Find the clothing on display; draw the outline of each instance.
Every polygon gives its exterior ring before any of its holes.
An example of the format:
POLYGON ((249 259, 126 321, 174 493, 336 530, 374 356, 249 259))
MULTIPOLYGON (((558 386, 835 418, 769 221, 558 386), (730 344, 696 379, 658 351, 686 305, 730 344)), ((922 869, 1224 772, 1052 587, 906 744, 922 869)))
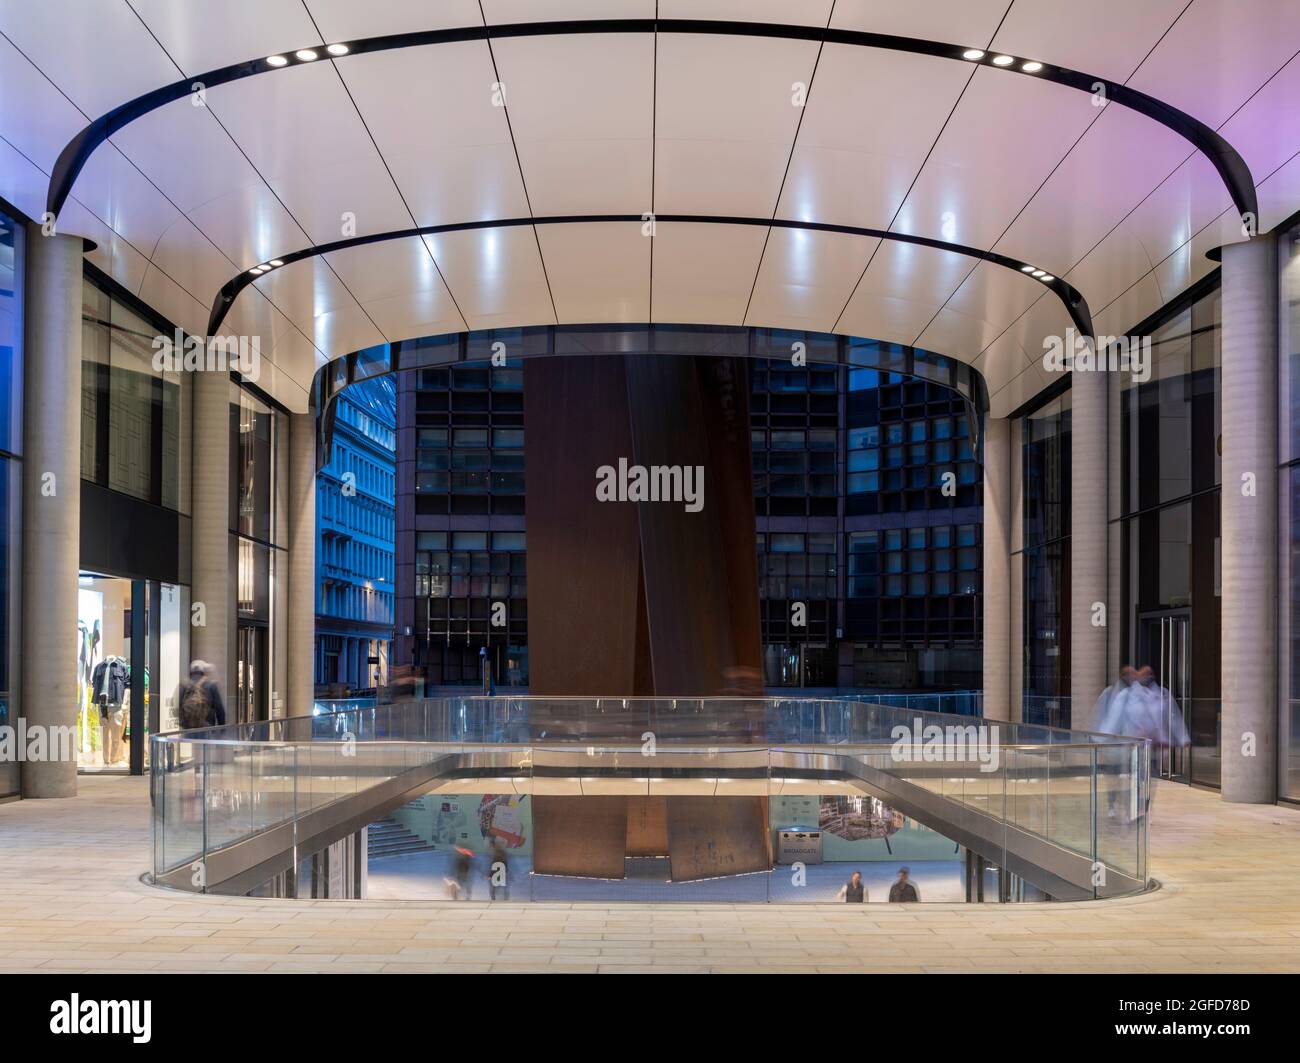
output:
POLYGON ((92 686, 94 701, 99 705, 117 706, 122 704, 126 690, 129 686, 129 664, 120 656, 110 656, 96 666, 92 678, 92 686))
POLYGON ((98 707, 103 740, 102 746, 103 764, 108 765, 118 764, 125 759, 126 745, 123 739, 128 713, 126 704, 130 685, 130 673, 127 661, 119 656, 110 656, 95 666, 92 676, 91 687, 94 704, 98 707))

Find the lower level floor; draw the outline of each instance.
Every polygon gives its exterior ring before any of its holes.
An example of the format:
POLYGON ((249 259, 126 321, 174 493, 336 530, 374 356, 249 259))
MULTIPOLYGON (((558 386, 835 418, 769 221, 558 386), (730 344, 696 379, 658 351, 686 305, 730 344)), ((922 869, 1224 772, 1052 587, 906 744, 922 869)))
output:
POLYGON ((1161 888, 1134 898, 1078 903, 871 905, 520 903, 382 899, 355 901, 271 900, 190 895, 161 891, 139 881, 150 862, 149 797, 147 779, 105 776, 81 779, 78 797, 0 804, 0 971, 219 971, 223 972, 464 971, 621 971, 1128 972, 1300 972, 1300 908, 1295 901, 1295 882, 1300 876, 1300 811, 1291 807, 1224 804, 1215 793, 1162 782, 1154 799, 1150 863, 1161 888))

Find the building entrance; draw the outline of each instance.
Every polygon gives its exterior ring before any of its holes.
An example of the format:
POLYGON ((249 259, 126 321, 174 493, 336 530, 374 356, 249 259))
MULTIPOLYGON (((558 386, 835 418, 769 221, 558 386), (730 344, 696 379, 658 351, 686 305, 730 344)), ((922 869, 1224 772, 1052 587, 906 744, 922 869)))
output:
MULTIPOLYGON (((1161 734, 1168 735, 1188 733, 1192 722, 1186 716, 1192 703, 1190 653, 1191 610, 1181 609, 1140 615, 1139 620, 1139 648, 1142 664, 1151 667, 1155 674, 1156 685, 1160 692, 1161 734)), ((1192 749, 1171 744, 1157 748, 1156 768, 1161 778, 1185 782, 1191 779, 1192 749)))

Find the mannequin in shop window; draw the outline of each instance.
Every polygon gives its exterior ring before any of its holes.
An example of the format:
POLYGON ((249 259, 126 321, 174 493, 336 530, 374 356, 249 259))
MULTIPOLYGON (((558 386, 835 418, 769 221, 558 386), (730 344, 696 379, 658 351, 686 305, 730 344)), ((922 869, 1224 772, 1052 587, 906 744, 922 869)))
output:
POLYGON ((125 705, 130 684, 129 664, 121 656, 108 656, 95 667, 92 676, 93 697, 99 713, 102 732, 102 753, 104 766, 119 764, 124 759, 126 750, 123 738, 127 713, 125 705))

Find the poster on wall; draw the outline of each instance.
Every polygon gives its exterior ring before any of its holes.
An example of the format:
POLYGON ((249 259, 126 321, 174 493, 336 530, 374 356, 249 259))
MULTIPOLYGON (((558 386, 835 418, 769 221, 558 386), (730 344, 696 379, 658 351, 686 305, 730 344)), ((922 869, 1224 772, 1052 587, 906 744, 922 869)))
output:
POLYGON ((850 842, 877 838, 886 839, 895 834, 904 826, 905 818, 902 813, 884 806, 879 800, 865 795, 823 795, 820 800, 818 825, 823 832, 850 842))
POLYGON ((483 854, 490 850, 495 842, 508 849, 527 854, 531 844, 531 812, 527 796, 491 794, 472 795, 427 795, 410 807, 399 811, 394 816, 405 826, 438 848, 460 848, 483 854))
POLYGON ((506 849, 520 849, 527 839, 521 806, 525 799, 516 795, 485 795, 481 799, 478 809, 480 833, 486 843, 498 842, 506 849))
POLYGON ((816 796, 776 797, 771 800, 772 826, 777 829, 790 826, 816 827, 822 831, 822 861, 952 860, 956 853, 956 846, 951 840, 869 796, 836 794, 816 796))

